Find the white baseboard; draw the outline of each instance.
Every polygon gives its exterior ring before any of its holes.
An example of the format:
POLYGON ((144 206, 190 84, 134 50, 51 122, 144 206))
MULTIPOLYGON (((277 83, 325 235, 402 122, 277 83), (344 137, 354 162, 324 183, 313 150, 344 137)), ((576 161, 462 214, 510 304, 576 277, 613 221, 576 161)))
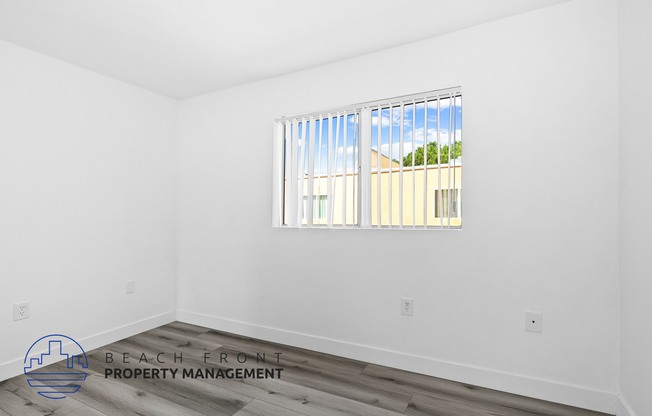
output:
POLYGON ((632 409, 628 402, 624 399, 620 393, 618 397, 616 412, 616 416, 637 416, 636 412, 632 409))
MULTIPOLYGON (((345 357, 456 381, 535 398, 612 414, 616 412, 617 393, 527 376, 410 354, 381 348, 291 331, 283 329, 259 325, 183 310, 177 310, 177 320, 188 323, 228 332, 345 357)), ((627 416, 637 416, 632 413, 627 416)))
MULTIPOLYGON (((137 334, 174 321, 175 319, 175 312, 171 311, 134 322, 89 336, 76 339, 83 347, 85 352, 137 334)), ((16 359, 0 364, 0 381, 14 377, 24 373, 24 356, 16 359)))

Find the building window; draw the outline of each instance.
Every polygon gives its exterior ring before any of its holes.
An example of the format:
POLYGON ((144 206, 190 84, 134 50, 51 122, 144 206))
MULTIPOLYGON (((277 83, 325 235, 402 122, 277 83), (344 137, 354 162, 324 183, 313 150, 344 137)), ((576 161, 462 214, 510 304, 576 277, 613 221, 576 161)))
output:
MULTIPOLYGON (((325 221, 326 217, 326 209, 327 195, 313 195, 312 210, 312 216, 313 220, 318 221, 325 221)), ((302 219, 302 223, 306 222, 308 217, 306 215, 308 207, 308 195, 303 196, 302 219)))
POLYGON ((281 118, 275 121, 274 148, 274 202, 273 225, 283 227, 322 227, 424 229, 461 228, 462 152, 462 97, 460 87, 350 106, 330 111, 281 118))
POLYGON ((460 215, 461 202, 459 189, 434 189, 435 204, 434 211, 435 218, 444 218, 459 219, 460 215))

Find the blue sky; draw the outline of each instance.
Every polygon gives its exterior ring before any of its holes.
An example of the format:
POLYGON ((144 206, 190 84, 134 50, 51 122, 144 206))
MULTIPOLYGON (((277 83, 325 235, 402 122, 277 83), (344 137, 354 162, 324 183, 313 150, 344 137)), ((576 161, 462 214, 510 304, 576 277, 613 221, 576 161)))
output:
MULTIPOLYGON (((423 147, 424 141, 425 113, 425 105, 416 103, 416 118, 414 105, 408 105, 404 107, 403 127, 404 141, 402 155, 400 151, 400 107, 394 107, 391 113, 392 119, 390 123, 390 108, 381 110, 381 135, 380 148, 381 154, 390 157, 390 142, 389 138, 390 124, 392 128, 392 135, 391 158, 399 160, 412 151, 412 137, 414 136, 414 147, 423 147)), ((461 99, 457 98, 453 112, 454 119, 451 123, 451 117, 450 99, 440 100, 439 108, 440 112, 439 119, 440 125, 440 144, 444 145, 450 142, 461 140, 462 112, 461 99), (456 128, 449 139, 448 135, 454 122, 456 128)), ((428 104, 427 139, 429 143, 437 140, 437 101, 430 101, 428 104)), ((373 110, 372 115, 372 146, 373 150, 378 150, 378 110, 373 110)))
MULTIPOLYGON (((358 133, 355 115, 348 115, 346 124, 347 134, 346 143, 344 143, 345 117, 340 115, 338 127, 338 118, 315 120, 315 132, 314 145, 319 151, 315 153, 314 170, 315 175, 327 173, 328 148, 328 137, 329 129, 333 129, 333 152, 335 156, 334 162, 337 166, 336 172, 341 173, 345 171, 350 172, 354 169, 357 156, 358 133), (321 147, 319 140, 321 134, 321 147)), ((416 104, 416 120, 415 116, 415 104, 405 105, 403 125, 404 142, 402 157, 412 152, 412 139, 414 135, 415 147, 422 147, 424 143, 425 112, 424 103, 416 104)), ((381 109, 380 149, 382 154, 389 157, 390 153, 389 132, 392 124, 392 135, 391 158, 401 160, 400 146, 399 141, 401 128, 400 123, 400 106, 393 107, 391 124, 390 121, 390 108, 381 109)), ((461 140, 462 115, 461 98, 456 99, 453 113, 455 130, 449 128, 454 124, 450 122, 451 112, 450 99, 440 99, 440 137, 441 145, 461 140)), ((428 116, 427 137, 429 143, 437 140, 437 101, 429 101, 428 106, 428 116)), ((308 171, 308 157, 312 154, 310 133, 312 129, 311 122, 306 122, 306 145, 303 149, 304 153, 304 169, 308 171)), ((377 151, 378 145, 378 108, 372 111, 372 148, 377 151)), ((299 140, 303 134, 303 123, 299 123, 299 140)), ((289 149, 286 149, 286 157, 289 162, 289 149)))

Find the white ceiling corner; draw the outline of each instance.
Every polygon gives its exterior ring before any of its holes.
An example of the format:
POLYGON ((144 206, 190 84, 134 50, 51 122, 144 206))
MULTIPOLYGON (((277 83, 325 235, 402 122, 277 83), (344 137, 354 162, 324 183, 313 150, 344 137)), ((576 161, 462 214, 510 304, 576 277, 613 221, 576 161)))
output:
POLYGON ((84 68, 178 99, 190 97, 241 84, 271 77, 415 41, 565 1, 561 0, 332 0, 325 2, 298 0, 243 0, 239 1, 199 0, 0 0, 0 38, 84 68))

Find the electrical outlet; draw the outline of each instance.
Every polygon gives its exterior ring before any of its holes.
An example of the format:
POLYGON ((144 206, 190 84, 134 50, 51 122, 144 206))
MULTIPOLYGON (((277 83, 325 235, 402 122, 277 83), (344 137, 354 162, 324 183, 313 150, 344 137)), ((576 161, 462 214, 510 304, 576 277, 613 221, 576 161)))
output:
POLYGON ((409 316, 413 316, 414 300, 415 299, 409 298, 402 298, 401 301, 401 314, 404 315, 409 316))
POLYGON ((127 281, 125 285, 125 293, 128 294, 134 293, 136 289, 135 284, 136 286, 136 282, 134 281, 127 281))
POLYGON ((25 319, 30 317, 30 303, 28 302, 21 302, 23 303, 18 303, 14 304, 14 321, 25 319))
POLYGON ((525 330, 529 332, 533 332, 542 333, 542 312, 536 311, 526 311, 525 316, 525 330))

